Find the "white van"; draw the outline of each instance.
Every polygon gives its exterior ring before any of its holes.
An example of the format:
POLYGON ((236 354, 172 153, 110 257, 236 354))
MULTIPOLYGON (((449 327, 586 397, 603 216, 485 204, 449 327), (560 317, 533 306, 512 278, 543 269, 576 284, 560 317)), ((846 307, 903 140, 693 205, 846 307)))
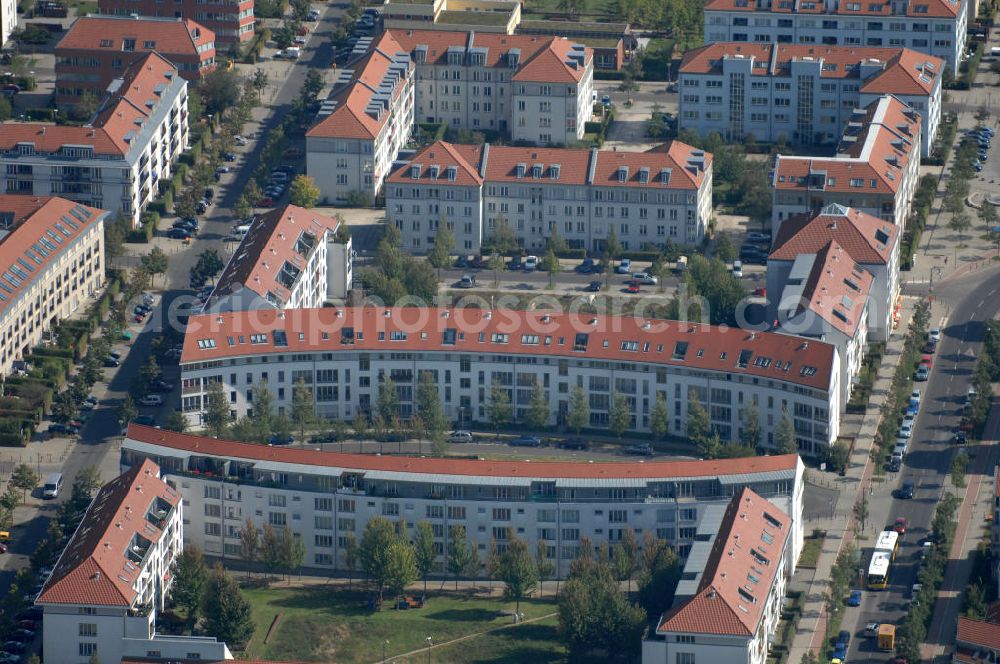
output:
POLYGON ((46 499, 54 499, 58 497, 63 484, 63 477, 61 473, 51 473, 47 478, 43 490, 43 497, 46 499))
POLYGON ((284 57, 290 59, 298 59, 301 54, 301 49, 298 47, 287 47, 283 52, 284 57))
POLYGON ((234 227, 231 232, 231 237, 241 240, 245 237, 248 232, 250 228, 249 224, 234 227))

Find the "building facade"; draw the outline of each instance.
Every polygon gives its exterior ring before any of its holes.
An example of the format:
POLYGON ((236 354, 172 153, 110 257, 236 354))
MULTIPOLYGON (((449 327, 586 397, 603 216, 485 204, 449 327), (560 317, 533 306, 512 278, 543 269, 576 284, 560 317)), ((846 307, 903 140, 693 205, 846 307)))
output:
POLYGON ((866 47, 905 47, 943 59, 954 74, 957 70, 966 46, 970 4, 965 0, 916 0, 912 2, 866 2, 851 0, 834 0, 830 2, 782 0, 709 0, 704 9, 704 28, 705 42, 753 42, 866 47))
MULTIPOLYGON (((778 295, 788 282, 792 266, 799 256, 818 254, 825 245, 834 240, 848 253, 853 261, 873 276, 869 294, 868 328, 869 337, 877 341, 888 341, 894 327, 895 306, 900 294, 899 270, 900 228, 866 213, 832 204, 817 214, 799 215, 788 219, 782 225, 767 262, 767 291, 778 295)), ((767 320, 774 320, 778 313, 773 306, 767 320)))
POLYGON ((105 268, 104 245, 104 224, 108 213, 59 198, 39 198, 27 196, 0 195, 0 283, 0 376, 10 374, 14 362, 27 356, 59 322, 75 313, 100 291, 104 281, 105 268))
POLYGON ((123 17, 119 16, 85 16, 77 19, 55 48, 56 66, 56 102, 61 105, 77 103, 83 95, 88 94, 98 99, 104 95, 110 84, 134 62, 150 51, 155 51, 175 66, 180 76, 189 81, 197 80, 215 68, 216 55, 214 33, 189 19, 123 17))
POLYGON ((446 418, 462 425, 487 422, 489 396, 495 382, 508 393, 515 423, 524 418, 536 384, 542 386, 551 409, 548 424, 565 423, 572 394, 578 386, 588 394, 591 428, 607 428, 614 395, 624 395, 630 411, 630 431, 649 432, 651 412, 659 395, 670 405, 668 433, 686 437, 687 410, 695 398, 709 411, 711 425, 724 441, 739 440, 746 408, 754 403, 760 413, 761 449, 775 449, 774 432, 784 410, 793 417, 802 454, 817 454, 837 440, 841 407, 840 360, 833 345, 766 332, 754 333, 705 325, 608 316, 469 309, 351 307, 302 310, 266 310, 190 317, 181 358, 182 408, 192 426, 201 428, 207 393, 214 382, 221 383, 234 418, 252 414, 255 386, 266 382, 278 413, 290 412, 294 387, 300 379, 313 388, 317 414, 328 419, 350 419, 371 412, 387 377, 396 385, 401 420, 411 419, 415 390, 421 374, 429 371, 435 379, 446 418))
POLYGON ((255 217, 242 241, 216 281, 215 287, 204 306, 206 312, 242 311, 265 308, 287 309, 321 307, 329 301, 344 301, 352 282, 353 257, 349 238, 342 244, 337 242, 336 235, 341 220, 289 204, 255 217))
POLYGON ((217 44, 227 45, 231 43, 248 41, 253 38, 255 21, 254 16, 254 0, 178 0, 166 6, 161 0, 99 0, 98 5, 100 13, 122 16, 165 17, 189 19, 195 21, 214 33, 217 44))
POLYGON ((387 220, 400 228, 406 250, 418 253, 430 251, 440 223, 447 223, 454 234, 456 249, 466 253, 477 252, 504 219, 521 245, 528 250, 541 251, 555 232, 571 247, 600 253, 612 228, 626 250, 662 245, 668 240, 678 244, 696 244, 702 241, 712 214, 712 155, 677 141, 640 153, 562 148, 537 148, 452 144, 441 141, 423 149, 389 175, 386 188, 387 220))
POLYGON ((787 547, 787 541, 796 537, 795 524, 799 519, 782 511, 746 486, 734 494, 725 509, 717 533, 705 532, 695 545, 699 550, 689 557, 671 609, 662 616, 655 629, 643 643, 642 664, 677 664, 711 660, 719 664, 765 664, 771 642, 780 621, 787 582, 795 567, 794 547, 787 547))
POLYGON ((409 55, 386 32, 376 48, 341 70, 329 96, 320 109, 317 122, 306 134, 306 171, 315 181, 325 202, 350 202, 372 204, 379 193, 397 155, 411 138, 414 121, 414 67, 409 55))
POLYGON ((136 225, 143 210, 157 195, 160 181, 171 177, 174 162, 180 157, 188 141, 188 100, 187 83, 172 64, 154 51, 133 63, 110 87, 95 117, 85 126, 58 125, 36 122, 8 122, 0 125, 0 163, 4 179, 4 193, 33 196, 58 196, 92 207, 122 213, 136 225))
POLYGON ((195 544, 210 555, 239 560, 241 553, 239 531, 248 518, 258 526, 288 527, 306 544, 306 566, 322 569, 344 569, 344 541, 349 534, 360 542, 366 523, 377 515, 404 522, 409 534, 418 521, 429 521, 434 531, 437 573, 444 572, 445 553, 454 526, 461 526, 483 560, 492 539, 503 550, 511 530, 535 552, 542 541, 559 577, 565 576, 585 537, 596 545, 619 542, 628 528, 637 532, 640 543, 646 531, 670 543, 680 555, 687 556, 706 513, 728 502, 745 487, 766 498, 772 509, 794 515, 782 544, 790 561, 796 560, 803 544, 802 502, 804 465, 796 455, 705 461, 626 463, 502 462, 343 454, 306 449, 261 446, 164 431, 132 424, 122 445, 123 469, 157 459, 164 475, 194 507, 185 511, 185 544, 195 544))
MULTIPOLYGON (((36 602, 43 610, 43 646, 47 660, 70 664, 91 662, 96 654, 104 661, 117 662, 126 656, 160 656, 162 639, 155 630, 157 612, 162 611, 171 585, 170 567, 183 547, 183 508, 181 495, 162 478, 158 466, 150 461, 141 461, 103 487, 94 499, 47 580, 36 602)), ((225 643, 202 637, 167 637, 170 646, 184 644, 185 659, 232 659, 225 643)))
POLYGON ((17 11, 17 4, 16 0, 0 0, 0 47, 6 47, 12 34, 17 27, 18 22, 17 11))
POLYGON ((892 96, 886 96, 862 110, 857 111, 848 122, 835 156, 827 158, 776 155, 772 176, 773 199, 772 210, 772 233, 779 235, 783 221, 793 215, 818 212, 831 204, 857 209, 889 222, 904 230, 919 179, 921 119, 916 111, 892 96))
POLYGON ((889 93, 921 114, 921 156, 929 156, 940 121, 943 60, 904 48, 878 48, 760 43, 723 42, 708 45, 685 54, 679 74, 679 128, 693 130, 703 137, 717 131, 728 142, 740 142, 751 136, 757 141, 802 144, 836 144, 856 109, 867 106, 889 93))

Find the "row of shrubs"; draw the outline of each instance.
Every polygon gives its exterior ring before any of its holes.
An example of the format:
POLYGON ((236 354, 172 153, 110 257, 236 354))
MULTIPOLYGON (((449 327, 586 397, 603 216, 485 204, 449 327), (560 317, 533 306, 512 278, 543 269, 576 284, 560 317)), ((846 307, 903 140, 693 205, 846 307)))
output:
POLYGON ((960 76, 952 82, 950 88, 958 90, 968 90, 972 88, 981 61, 985 51, 985 43, 976 41, 974 53, 960 66, 960 76))
POLYGON ((939 176, 931 173, 925 175, 921 178, 913 199, 909 221, 902 238, 900 270, 910 270, 913 265, 913 260, 934 201, 939 183, 939 176))
POLYGON ((941 166, 945 165, 950 154, 957 132, 957 120, 955 116, 951 114, 945 114, 939 126, 937 140, 932 153, 923 163, 927 165, 941 166))

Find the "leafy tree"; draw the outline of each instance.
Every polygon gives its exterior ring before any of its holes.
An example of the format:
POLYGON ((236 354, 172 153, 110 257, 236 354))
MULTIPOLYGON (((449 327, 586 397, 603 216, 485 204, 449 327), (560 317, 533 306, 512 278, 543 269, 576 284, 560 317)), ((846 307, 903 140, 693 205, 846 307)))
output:
POLYGON ((590 417, 590 409, 588 397, 580 385, 575 387, 571 397, 567 417, 567 424, 575 433, 578 437, 583 427, 589 425, 590 417))
POLYGON ((82 468, 77 474, 74 480, 74 487, 78 486, 80 491, 85 493, 88 496, 92 496, 94 492, 102 486, 101 476, 97 467, 93 465, 89 465, 82 468))
POLYGON ((513 599, 516 604, 515 611, 519 611, 520 600, 525 597, 538 582, 538 567, 529 550, 526 541, 511 534, 508 546, 500 556, 496 575, 504 584, 504 595, 507 600, 513 599))
POLYGON ((737 249, 728 234, 720 233, 716 239, 715 256, 720 260, 727 263, 731 263, 737 258, 738 254, 737 249))
POLYGON ((399 596, 404 590, 406 586, 414 582, 419 576, 414 549, 411 544, 402 538, 396 537, 389 545, 385 552, 385 587, 394 597, 399 596))
POLYGON ((445 433, 448 424, 441 401, 438 386, 431 371, 420 371, 416 393, 416 413, 419 418, 424 430, 434 446, 436 455, 442 455, 444 451, 445 433))
POLYGON ((424 585, 424 592, 427 593, 427 576, 433 569, 436 556, 434 545, 434 535, 432 527, 430 523, 426 521, 419 521, 416 525, 414 537, 412 544, 415 556, 415 562, 416 566, 424 585))
POLYGON ((561 270, 561 265, 556 254, 550 246, 542 260, 541 268, 549 273, 549 288, 553 288, 555 284, 555 280, 561 270))
POLYGON ((498 286, 498 277, 499 271, 504 270, 505 266, 503 258, 498 252, 494 251, 490 254, 487 262, 488 266, 494 273, 494 287, 498 286))
POLYGON ((158 246, 154 246, 149 253, 141 257, 140 262, 142 268, 152 277, 159 275, 165 274, 169 265, 169 260, 167 256, 158 246))
POLYGON ((78 408, 71 392, 67 390, 57 394, 53 401, 52 408, 52 419, 58 423, 66 423, 75 418, 78 414, 78 408))
POLYGON ((962 211, 960 213, 954 214, 948 223, 948 228, 958 233, 962 233, 970 229, 972 225, 970 217, 966 212, 962 211))
POLYGON ((306 547, 304 542, 301 537, 292 532, 288 526, 285 526, 279 536, 279 544, 281 552, 282 566, 291 574, 297 574, 304 562, 306 553, 306 547))
POLYGON ((324 85, 323 77, 319 69, 311 68, 307 71, 307 75, 301 90, 301 97, 308 102, 315 102, 324 85))
POLYGON ((165 430, 183 433, 186 431, 188 424, 187 419, 182 411, 174 410, 168 414, 164 422, 163 427, 165 430))
POLYGON ((710 427, 708 413, 702 405, 695 390, 690 390, 688 400, 687 427, 687 434, 689 439, 697 445, 710 436, 710 427))
POLYGON ((162 373, 154 355, 150 354, 145 365, 140 370, 140 376, 145 390, 150 388, 149 387, 152 382, 160 379, 162 373))
POLYGON ((607 270, 620 255, 622 251, 622 246, 617 236, 614 225, 612 223, 610 229, 605 241, 604 254, 605 267, 607 270))
MULTIPOLYGON (((294 178, 289 188, 290 202, 294 205, 306 208, 314 208, 319 201, 321 196, 321 191, 311 176, 301 174, 294 178)), ((310 73, 316 71, 315 69, 309 69, 310 73)))
POLYGON ((557 9, 567 14, 572 18, 577 18, 586 5, 585 0, 559 0, 557 4, 557 9))
POLYGON ((986 226, 987 230, 992 228, 998 224, 998 214, 995 206, 988 202, 984 201, 978 212, 979 217, 982 223, 986 226))
POLYGON ((445 221, 441 220, 439 223, 433 246, 428 253, 427 258, 428 262, 435 268, 439 270, 449 267, 451 261, 450 254, 454 245, 454 234, 445 221))
POLYGON ((551 252, 556 256, 567 250, 567 246, 566 242, 559 233, 557 225, 553 224, 550 230, 550 234, 546 241, 546 245, 547 253, 551 252))
POLYGON ((639 85, 632 76, 627 73, 625 73, 618 87, 618 90, 626 93, 626 105, 630 105, 632 101, 632 94, 639 90, 639 85))
POLYGON ((609 428, 619 440, 627 429, 630 427, 632 415, 628 399, 625 395, 615 392, 612 396, 610 407, 609 418, 609 428))
POLYGON ((639 567, 637 579, 639 605, 644 608, 650 619, 660 615, 672 605, 677 584, 680 580, 683 567, 681 560, 664 540, 656 538, 650 530, 644 533, 642 550, 639 560, 639 567))
POLYGON ((306 385, 304 380, 300 378, 296 382, 293 392, 293 398, 290 417, 292 422, 299 430, 300 438, 304 438, 306 430, 317 424, 318 420, 312 389, 306 385))
POLYGON ((357 568, 358 562, 358 544, 353 532, 348 532, 344 537, 344 563, 348 573, 349 588, 352 586, 353 574, 357 568))
POLYGON ((509 255, 520 250, 520 246, 517 240, 516 236, 507 219, 503 215, 499 215, 495 220, 493 233, 483 243, 483 250, 497 253, 501 255, 509 255))
POLYGON ((244 191, 237 200, 232 207, 232 213, 235 218, 241 220, 249 218, 253 212, 252 207, 255 200, 251 200, 244 191))
POLYGON ((653 408, 650 415, 650 427, 655 439, 660 440, 664 440, 668 434, 669 426, 669 413, 665 397, 661 392, 657 392, 653 408))
POLYGON ((205 618, 205 632, 231 645, 239 646, 249 642, 255 628, 253 620, 251 604, 243 596, 238 584, 223 568, 221 564, 217 564, 210 575, 206 586, 202 611, 205 618))
POLYGON ((211 435, 217 438, 224 436, 231 418, 229 404, 221 382, 211 383, 205 396, 204 413, 204 423, 211 435))
POLYGON ((760 444, 761 438, 760 417, 759 410, 756 404, 752 403, 743 409, 742 415, 743 425, 740 438, 743 445, 753 448, 757 448, 760 444))
POLYGON ((498 435, 501 428, 511 422, 513 411, 510 399, 508 392, 496 377, 492 384, 486 409, 486 415, 494 430, 498 435))
POLYGON ((80 97, 73 106, 70 112, 71 117, 81 121, 85 121, 89 120, 95 116, 100 105, 100 97, 87 89, 80 97))
MULTIPOLYGON (((254 523, 249 515, 239 533, 241 548, 241 557, 251 565, 258 560, 261 550, 261 531, 254 523)), ((250 574, 250 567, 248 567, 248 577, 250 574)))
POLYGON ((555 573, 555 565, 549 557, 547 545, 544 540, 538 540, 536 548, 535 562, 540 590, 544 590, 543 585, 545 580, 550 577, 555 573))
POLYGON ((236 107, 239 101, 241 92, 238 76, 235 70, 228 71, 220 66, 204 77, 198 87, 197 92, 204 101, 204 112, 208 115, 217 115, 229 108, 236 107))
POLYGON ((186 545, 182 551, 176 558, 172 566, 171 573, 173 577, 173 584, 171 588, 171 598, 175 604, 185 610, 189 627, 194 625, 197 621, 200 609, 203 604, 209 576, 209 572, 200 549, 192 545, 186 545))
POLYGON ((32 491, 36 488, 40 480, 39 476, 31 466, 24 463, 19 463, 13 470, 9 482, 10 485, 22 491, 22 503, 26 498, 27 492, 32 491))
MULTIPOLYGON (((253 387, 253 405, 252 414, 247 417, 255 429, 255 440, 262 443, 267 442, 272 434, 272 429, 276 429, 276 419, 274 415, 274 397, 266 381, 260 380, 253 387)), ((279 433, 274 430, 274 434, 279 433)))
POLYGON ((639 546, 633 528, 628 528, 624 530, 621 542, 613 547, 611 559, 612 570, 618 580, 627 582, 627 587, 630 588, 632 577, 637 568, 639 560, 639 546))
POLYGON ((260 541, 260 558, 269 574, 273 574, 282 564, 282 552, 280 538, 276 530, 269 524, 264 524, 262 534, 260 541))
POLYGON ((718 432, 713 432, 712 434, 701 439, 698 445, 698 452, 700 457, 706 459, 711 459, 718 458, 723 451, 723 446, 718 432))
POLYGON ((775 443, 780 454, 793 454, 798 453, 798 449, 794 427, 791 419, 787 411, 784 407, 775 432, 775 443))
MULTIPOLYGON (((405 560, 390 560, 390 548, 400 540, 393 523, 381 516, 368 520, 358 550, 359 558, 362 568, 371 580, 378 588, 379 600, 382 600, 383 592, 390 580, 390 575, 401 570, 391 570, 391 566, 405 567, 405 560)), ((402 558, 406 557, 397 550, 394 554, 402 558)), ((415 562, 414 564, 414 577, 416 577, 415 562)))
POLYGON ((456 591, 458 587, 458 577, 463 576, 472 576, 478 572, 480 563, 475 546, 467 539, 465 527, 457 526, 450 526, 447 550, 447 563, 448 571, 455 577, 456 591))
POLYGON ((541 383, 536 381, 532 389, 531 400, 525 416, 525 423, 529 429, 536 431, 542 429, 546 424, 549 418, 549 404, 541 383))
POLYGON ((585 660, 590 653, 602 653, 606 656, 634 657, 641 646, 641 635, 646 623, 646 613, 637 606, 629 604, 613 575, 606 565, 591 562, 581 566, 565 583, 559 597, 558 611, 559 617, 559 632, 567 649, 570 661, 585 660))
POLYGON ((395 383, 391 378, 386 377, 381 384, 379 388, 376 404, 376 410, 378 414, 384 422, 389 422, 398 417, 399 409, 398 391, 395 383))

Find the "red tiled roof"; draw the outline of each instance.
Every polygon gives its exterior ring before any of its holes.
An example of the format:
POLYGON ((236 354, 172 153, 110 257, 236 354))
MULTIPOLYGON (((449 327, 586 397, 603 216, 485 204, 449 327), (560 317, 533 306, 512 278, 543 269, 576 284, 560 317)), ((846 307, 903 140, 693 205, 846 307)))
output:
POLYGON ((798 455, 789 455, 707 460, 630 462, 570 462, 489 460, 400 456, 383 456, 319 451, 308 448, 268 446, 224 440, 184 433, 179 433, 131 423, 126 434, 129 440, 187 452, 202 456, 224 457, 331 468, 342 468, 346 471, 380 471, 404 473, 485 477, 591 479, 696 478, 792 471, 797 467, 798 455))
POLYGON ((0 312, 10 306, 33 281, 38 272, 45 270, 59 260, 64 248, 89 229, 96 222, 106 216, 107 212, 58 197, 41 197, 18 195, 0 195, 0 219, 10 232, 0 238, 0 312), (26 273, 29 278, 23 280, 11 267, 26 273))
POLYGON ((960 616, 958 620, 957 633, 955 639, 957 643, 971 645, 977 647, 1000 651, 1000 624, 960 616))
POLYGON ((656 629, 657 634, 673 633, 716 634, 751 637, 757 633, 758 625, 770 600, 769 594, 774 583, 791 525, 788 515, 750 489, 745 488, 730 501, 708 559, 698 593, 679 607, 664 614, 656 629))
POLYGON ((92 146, 95 154, 122 157, 128 153, 131 144, 126 139, 130 133, 137 133, 152 114, 159 97, 156 87, 162 83, 169 83, 177 73, 174 65, 155 52, 150 52, 132 64, 123 75, 123 82, 116 92, 104 98, 100 111, 89 126, 56 125, 36 122, 29 123, 9 122, 0 124, 0 150, 16 150, 19 143, 33 143, 36 153, 57 153, 65 146, 92 146), (147 102, 154 102, 154 107, 150 108, 147 102))
MULTIPOLYGON (((804 287, 799 291, 795 286, 795 300, 789 303, 792 309, 790 316, 797 315, 807 308, 831 326, 851 338, 855 336, 861 322, 873 280, 871 273, 857 266, 854 261, 835 240, 830 240, 815 255, 812 269, 804 287)), ((787 304, 779 299, 779 308, 784 310, 787 304)))
POLYGON ((559 38, 552 40, 546 49, 542 50, 522 65, 511 79, 513 81, 520 81, 563 83, 571 84, 579 82, 584 76, 586 64, 593 61, 593 49, 587 47, 583 51, 583 65, 571 57, 572 44, 565 39, 559 38))
POLYGON ((134 39, 134 52, 156 51, 168 58, 173 55, 192 56, 202 60, 210 56, 210 50, 199 54, 198 48, 215 43, 215 33, 192 20, 184 18, 133 17, 102 15, 90 15, 77 18, 55 48, 57 56, 62 50, 79 49, 104 50, 122 52, 124 38, 134 39), (153 46, 147 47, 146 42, 153 42, 153 46))
POLYGON ((765 12, 843 15, 880 16, 905 16, 938 18, 957 16, 960 6, 959 0, 916 0, 904 4, 905 10, 900 12, 893 12, 892 3, 888 0, 838 0, 827 3, 822 0, 736 0, 709 0, 705 7, 705 11, 729 11, 741 13, 765 12), (918 12, 917 7, 923 8, 918 12))
POLYGON ((862 71, 857 65, 864 64, 881 70, 873 74, 865 72, 868 77, 861 87, 861 92, 908 95, 927 95, 933 92, 936 80, 943 70, 944 60, 905 48, 897 48, 732 42, 717 42, 686 52, 680 68, 681 74, 721 74, 721 61, 726 58, 752 58, 755 63, 751 73, 756 76, 791 77, 791 63, 796 60, 811 59, 824 63, 820 73, 821 78, 860 79, 862 71))
POLYGON ((750 375, 824 391, 830 387, 834 348, 829 344, 811 341, 807 344, 786 335, 765 332, 749 333, 740 329, 684 322, 586 314, 504 310, 360 307, 328 308, 315 309, 263 310, 190 316, 181 361, 186 363, 264 354, 374 350, 396 352, 481 352, 626 361, 750 375), (274 331, 284 331, 288 344, 277 349, 272 343, 274 331), (341 345, 341 329, 353 328, 354 344, 341 345), (456 330, 454 344, 443 344, 445 330, 456 330), (249 344, 252 333, 266 336, 263 343, 249 344), (583 336, 584 350, 575 350, 578 334, 583 336), (755 364, 754 357, 768 357, 772 362, 755 364), (390 340, 395 331, 405 339, 390 340), (673 357, 683 347, 683 359, 673 357), (741 353, 747 366, 738 366, 741 353))
POLYGON ((279 302, 287 302, 291 291, 276 279, 286 263, 299 270, 304 269, 305 261, 314 246, 325 237, 326 231, 335 232, 340 223, 338 219, 298 206, 289 204, 255 217, 246 235, 219 277, 207 307, 221 296, 237 292, 240 288, 247 288, 264 298, 271 292, 279 302), (296 250, 300 236, 308 242, 309 234, 313 238, 304 257, 296 250))
MULTIPOLYGON (((562 57, 573 43, 560 37, 525 35, 510 35, 495 33, 425 30, 392 29, 385 32, 402 46, 405 51, 412 54, 418 46, 427 46, 426 64, 447 65, 447 52, 450 47, 473 47, 486 49, 484 67, 507 67, 507 56, 513 48, 519 50, 519 69, 523 69, 545 50, 562 57)), ((539 73, 548 73, 565 78, 566 71, 557 71, 554 65, 558 64, 546 56, 533 71, 539 73)), ((592 49, 587 49, 587 63, 592 59, 592 49)), ((529 80, 549 80, 532 76, 529 80)), ((582 69, 579 73, 575 80, 582 76, 582 69)))
POLYGON ((897 98, 888 95, 870 104, 863 114, 855 114, 848 123, 836 156, 828 158, 802 157, 780 155, 776 157, 772 186, 778 189, 816 189, 829 192, 896 194, 902 181, 902 175, 911 159, 919 159, 919 155, 914 153, 914 141, 920 136, 920 116, 897 98))
POLYGON ((134 537, 138 536, 155 543, 163 532, 145 517, 156 500, 160 499, 175 507, 180 499, 179 494, 159 478, 159 467, 151 461, 146 460, 102 487, 94 499, 79 526, 60 557, 37 601, 41 604, 74 604, 95 606, 131 606, 137 594, 133 587, 143 570, 130 562, 126 552, 134 537))
POLYGON ((770 260, 793 261, 798 255, 816 253, 832 239, 842 246, 856 263, 869 265, 888 264, 894 247, 898 240, 899 230, 895 225, 853 208, 831 205, 816 214, 801 214, 790 217, 781 224, 774 248, 769 256, 770 260))
POLYGON ((485 181, 534 181, 532 166, 541 166, 538 182, 552 184, 592 184, 600 186, 638 186, 663 189, 698 189, 704 182, 706 173, 712 162, 712 155, 676 140, 645 152, 603 151, 583 149, 499 146, 495 145, 460 145, 439 141, 420 152, 390 175, 389 181, 404 184, 411 181, 411 165, 418 164, 422 167, 420 181, 432 181, 427 167, 436 164, 441 166, 439 180, 444 177, 446 166, 453 165, 457 168, 457 184, 475 185, 485 181), (667 184, 662 183, 659 176, 662 170, 671 171, 667 184), (619 168, 628 169, 624 182, 618 179, 619 168), (640 173, 645 168, 648 182, 641 183, 640 173), (524 177, 517 177, 518 166, 524 166, 524 177), (558 166, 558 178, 554 177, 556 170, 558 166))

